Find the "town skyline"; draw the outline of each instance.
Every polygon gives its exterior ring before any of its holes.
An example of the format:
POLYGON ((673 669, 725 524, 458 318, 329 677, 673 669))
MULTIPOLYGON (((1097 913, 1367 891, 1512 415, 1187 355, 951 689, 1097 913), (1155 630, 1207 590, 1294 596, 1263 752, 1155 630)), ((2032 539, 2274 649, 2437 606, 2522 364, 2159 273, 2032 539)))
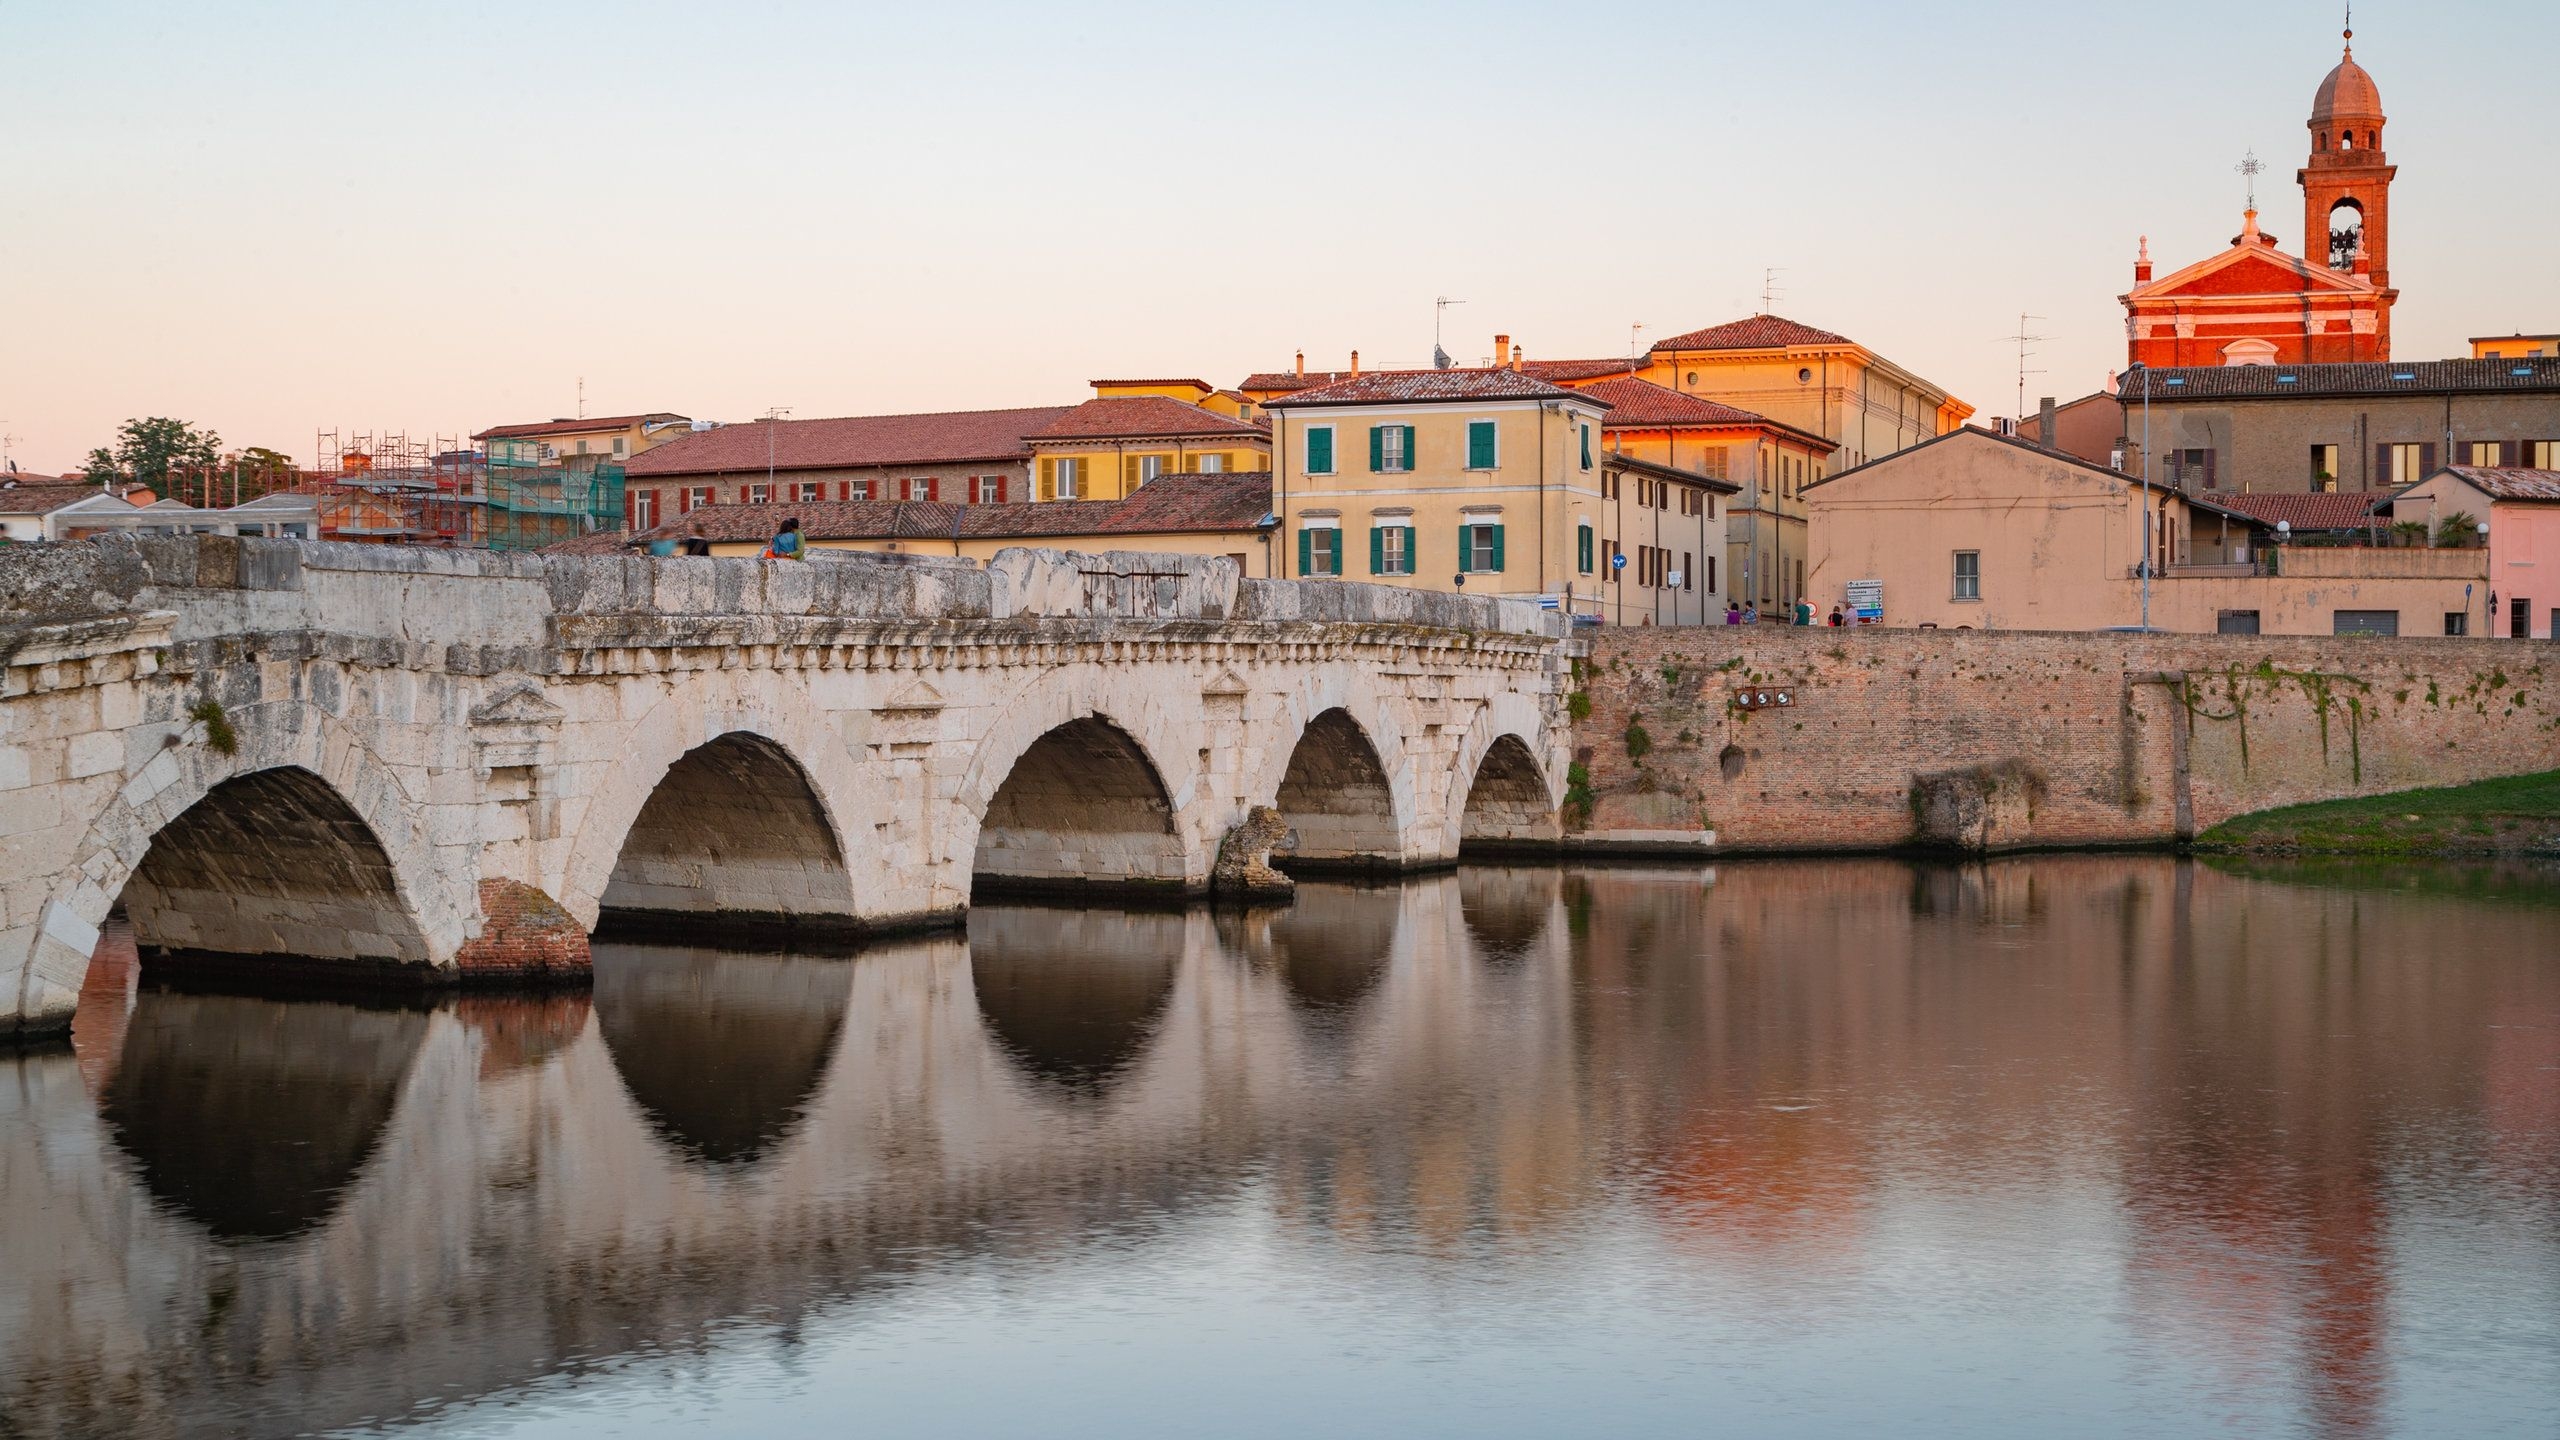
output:
MULTIPOLYGON (((1955 34, 1893 7, 1859 6, 1846 41, 1804 16, 1668 17, 1666 43, 1626 56, 1605 38, 1636 11, 1596 11, 1591 28, 1620 81, 1498 82, 1557 48, 1522 12, 1500 8, 1440 62, 1372 84, 1317 63, 1330 55, 1415 53, 1454 12, 1328 13, 1280 28, 1131 9, 1085 23, 994 10, 1000 26, 774 9, 775 28, 684 33, 700 98, 672 106, 646 97, 647 60, 593 69, 471 67, 472 56, 573 54, 586 6, 468 25, 269 6, 224 21, 111 7, 13 24, 34 83, 19 221, 0 253, 21 284, 0 300, 16 343, 0 361, 0 432, 25 470, 71 469, 128 415, 178 414, 245 445, 305 455, 318 428, 444 434, 575 413, 660 410, 735 421, 784 405, 799 417, 1059 402, 1103 374, 1198 374, 1219 385, 1306 353, 1310 367, 1427 365, 1437 296, 1454 296, 1443 343, 1465 365, 1507 331, 1532 359, 1607 356, 1761 309, 1764 271, 1778 268, 1772 312, 1857 337, 1995 416, 2016 409, 2015 315, 2039 315, 2026 397, 2086 395, 2124 362, 2121 308, 2140 234, 2171 264, 2212 253, 2239 224, 2242 154, 2256 153, 2262 224, 2298 252, 2303 115, 2338 45, 2333 6, 2298 4, 2235 16, 2183 5, 2143 19, 2074 14, 2040 39, 1983 46, 2025 7, 1990 7, 1955 34), (1639 98, 1622 121, 1554 123, 1559 112, 1677 84, 1684 56, 1806 54, 1848 67, 1819 95, 1746 67, 1654 128, 1639 98), (2179 114, 2141 115, 2142 81, 2087 57, 2127 55, 2209 19, 2218 43, 2182 51, 2179 114), (1422 147, 1423 168, 1333 161, 1328 145, 1479 118, 1488 144, 1422 147), (849 87, 829 59, 858 44, 945 59, 849 87), (113 57, 136 92, 106 118, 55 92, 113 57), (1070 91, 1049 124, 1020 95, 1064 64, 1103 83, 1070 91), (100 225, 147 191, 196 221, 100 225), (269 91, 218 83, 254 53, 298 81, 269 91), (1921 165, 1887 164, 1873 142, 1881 125, 1928 141, 1921 165), (951 86, 984 71, 987 114, 952 116, 951 86), (1261 138, 1259 97, 1295 95, 1298 112, 1261 138), (1527 198, 1559 174, 1584 195, 1552 208, 1527 198), (851 175, 847 197, 812 180, 851 175)), ((2364 7, 2357 42, 2392 114, 2400 355, 2459 355, 2467 336, 2553 328, 2560 278, 2534 251, 2541 202, 2513 182, 2560 162, 2560 144, 2471 104, 2464 70, 2490 26, 2522 50, 2560 18, 2520 6, 2364 7)))

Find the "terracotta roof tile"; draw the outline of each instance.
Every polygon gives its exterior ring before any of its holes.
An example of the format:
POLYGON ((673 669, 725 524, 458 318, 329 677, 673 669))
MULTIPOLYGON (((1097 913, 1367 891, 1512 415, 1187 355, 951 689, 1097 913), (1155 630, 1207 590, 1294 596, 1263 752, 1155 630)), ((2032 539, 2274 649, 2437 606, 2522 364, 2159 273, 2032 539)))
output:
POLYGON ((1122 500, 958 505, 938 502, 839 501, 698 507, 686 515, 638 535, 615 533, 583 537, 551 548, 561 553, 614 553, 656 537, 678 538, 699 523, 706 538, 723 543, 770 539, 785 518, 798 518, 809 540, 902 539, 951 539, 956 524, 963 539, 1046 539, 1210 532, 1249 532, 1260 528, 1271 514, 1272 482, 1268 472, 1163 475, 1122 500))
POLYGON ((1520 367, 1522 372, 1537 378, 1559 383, 1628 376, 1632 375, 1646 363, 1644 357, 1621 359, 1524 360, 1520 367))
POLYGON ((2118 377, 2117 398, 2130 407, 2141 404, 2147 374, 2153 404, 2197 398, 2296 398, 2306 396, 2504 392, 2544 392, 2560 390, 2560 357, 2361 362, 2340 364, 2165 367, 2149 370, 2136 366, 2118 377))
POLYGON ((1194 404, 1159 396, 1097 398, 1081 403, 1040 428, 1025 433, 1026 440, 1072 440, 1210 437, 1261 438, 1266 432, 1251 423, 1212 412, 1194 404))
POLYGON ((1574 391, 1508 368, 1453 368, 1370 372, 1272 399, 1267 408, 1278 409, 1303 406, 1377 404, 1485 400, 1515 400, 1588 397, 1586 393, 1574 391))
POLYGON ((1653 352, 1674 351, 1756 349, 1853 344, 1844 336, 1774 315, 1763 314, 1714 325, 1658 341, 1650 347, 1653 352))
POLYGON ((556 419, 551 421, 496 426, 473 435, 473 440, 535 438, 548 435, 581 433, 624 428, 643 423, 672 423, 685 421, 689 418, 672 412, 652 412, 644 414, 576 419, 556 419))
POLYGON ((1631 378, 1596 382, 1579 387, 1580 393, 1607 401, 1612 407, 1603 428, 1653 428, 1682 425, 1711 425, 1784 427, 1762 415, 1713 400, 1683 393, 1640 379, 1631 378))
POLYGON ((86 483, 38 483, 22 482, 0 485, 0 513, 24 515, 43 515, 69 504, 107 494, 103 487, 86 483))
POLYGON ((1026 459, 1025 436, 1065 416, 1074 406, 1042 407, 741 423, 692 434, 634 456, 625 467, 630 479, 746 472, 767 469, 769 443, 775 470, 844 469, 1026 459))
POLYGON ((1259 372, 1249 375, 1239 384, 1238 390, 1248 392, 1291 392, 1320 387, 1351 377, 1350 371, 1259 372))
POLYGON ((2224 507, 2272 524, 2281 520, 2295 530, 2333 530, 2366 528, 2375 505, 2388 502, 2390 495, 2366 492, 2262 493, 2231 494, 2208 491, 2204 497, 2224 507))
POLYGON ((1109 379, 1095 379, 1087 382, 1092 388, 1117 387, 1184 386, 1195 387, 1204 392, 1212 392, 1216 389, 1205 380, 1189 377, 1167 377, 1161 378, 1109 379))
POLYGON ((2560 503, 2560 471, 2510 467, 2453 466, 2446 469, 2496 500, 2536 503, 2560 503))

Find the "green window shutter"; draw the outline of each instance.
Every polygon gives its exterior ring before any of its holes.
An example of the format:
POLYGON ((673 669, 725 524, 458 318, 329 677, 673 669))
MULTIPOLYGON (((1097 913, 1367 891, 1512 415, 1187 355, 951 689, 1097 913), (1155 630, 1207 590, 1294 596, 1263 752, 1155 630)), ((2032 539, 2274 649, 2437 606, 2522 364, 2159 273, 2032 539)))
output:
POLYGON ((1298 559, 1299 575, 1303 577, 1312 573, 1312 560, 1313 530, 1302 528, 1299 536, 1298 559))
POLYGON ((1306 472, 1310 474, 1329 474, 1333 472, 1333 430, 1328 427, 1309 429, 1306 436, 1306 472))
POLYGON ((1504 569, 1504 527, 1498 523, 1491 527, 1492 551, 1490 569, 1498 573, 1504 569))
POLYGON ((1588 423, 1580 426, 1580 467, 1586 471, 1592 469, 1591 439, 1591 431, 1588 423))
POLYGON ((1384 444, 1383 439, 1385 426, 1371 426, 1369 430, 1369 467, 1372 473, 1382 471, 1384 466, 1384 444))
POLYGON ((1403 466, 1406 471, 1411 472, 1417 468, 1417 452, 1415 427, 1408 425, 1402 427, 1403 455, 1403 466))
POLYGON ((1495 466, 1495 424, 1490 421, 1470 421, 1468 427, 1468 469, 1489 469, 1495 466))
POLYGON ((1591 574, 1594 561, 1593 555, 1594 533, 1589 526, 1578 527, 1577 556, 1579 573, 1591 574))
POLYGON ((1459 562, 1458 569, 1460 573, 1471 573, 1470 528, 1462 523, 1459 531, 1458 552, 1459 562))
POLYGON ((1385 558, 1383 538, 1384 527, 1372 526, 1370 530, 1370 573, 1374 575, 1385 573, 1385 558))

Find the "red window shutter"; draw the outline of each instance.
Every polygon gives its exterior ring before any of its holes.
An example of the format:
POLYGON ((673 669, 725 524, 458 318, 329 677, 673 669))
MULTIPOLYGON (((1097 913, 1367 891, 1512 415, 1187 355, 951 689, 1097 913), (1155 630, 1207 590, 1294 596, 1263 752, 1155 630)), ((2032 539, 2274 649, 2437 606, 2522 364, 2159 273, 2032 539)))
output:
POLYGON ((999 503, 1009 502, 1011 498, 1011 477, 1009 473, 998 476, 996 496, 999 503))
POLYGON ((928 477, 926 500, 939 502, 940 476, 928 477))
POLYGON ((636 513, 637 491, 626 491, 624 520, 626 529, 636 529, 636 513))

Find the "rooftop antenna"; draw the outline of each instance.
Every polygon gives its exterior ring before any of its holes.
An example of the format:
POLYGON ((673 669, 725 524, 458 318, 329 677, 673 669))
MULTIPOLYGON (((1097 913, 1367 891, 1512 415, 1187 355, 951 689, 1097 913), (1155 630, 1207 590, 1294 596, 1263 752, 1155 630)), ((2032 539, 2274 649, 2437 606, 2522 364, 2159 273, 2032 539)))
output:
POLYGON ((584 415, 584 387, 583 376, 579 376, 577 382, 577 392, 576 417, 582 420, 584 415))
POLYGON ((2266 166, 2254 156, 2254 148, 2252 147, 2244 154, 2244 160, 2232 168, 2243 176, 2247 189, 2247 208, 2253 213, 2256 209, 2254 185, 2257 175, 2263 172, 2266 166))
POLYGON ((1764 280, 1761 296, 1760 315, 1770 315, 1774 313, 1774 298, 1782 289, 1774 278, 1787 267, 1769 267, 1764 270, 1764 280))
POLYGON ((17 473, 18 467, 10 453, 15 444, 25 438, 11 433, 0 433, 0 470, 9 473, 17 473))
POLYGON ((1443 330, 1446 309, 1452 306, 1467 303, 1462 299, 1440 296, 1435 299, 1435 323, 1433 364, 1436 369, 1450 369, 1455 363, 1442 346, 1443 330))
POLYGON ((766 501, 771 504, 775 499, 773 486, 776 467, 779 423, 790 416, 793 407, 774 406, 769 408, 761 418, 767 424, 768 436, 768 483, 766 489, 766 501))
MULTIPOLYGON (((2029 322, 2046 318, 2020 313, 2018 330, 2014 335, 1997 338, 2017 344, 2017 407, 2013 418, 2022 421, 2024 413, 2024 393, 2028 376, 2046 373, 2042 368, 2030 369, 2026 362, 2036 353, 2027 348, 2028 344, 2052 338, 2029 332, 2029 322)), ((2052 437, 2039 437, 2043 444, 2052 445, 2052 437)))
POLYGON ((1629 353, 1631 357, 1643 354, 1640 337, 1642 330, 1646 328, 1642 322, 1637 322, 1630 325, 1630 340, 1629 353))

